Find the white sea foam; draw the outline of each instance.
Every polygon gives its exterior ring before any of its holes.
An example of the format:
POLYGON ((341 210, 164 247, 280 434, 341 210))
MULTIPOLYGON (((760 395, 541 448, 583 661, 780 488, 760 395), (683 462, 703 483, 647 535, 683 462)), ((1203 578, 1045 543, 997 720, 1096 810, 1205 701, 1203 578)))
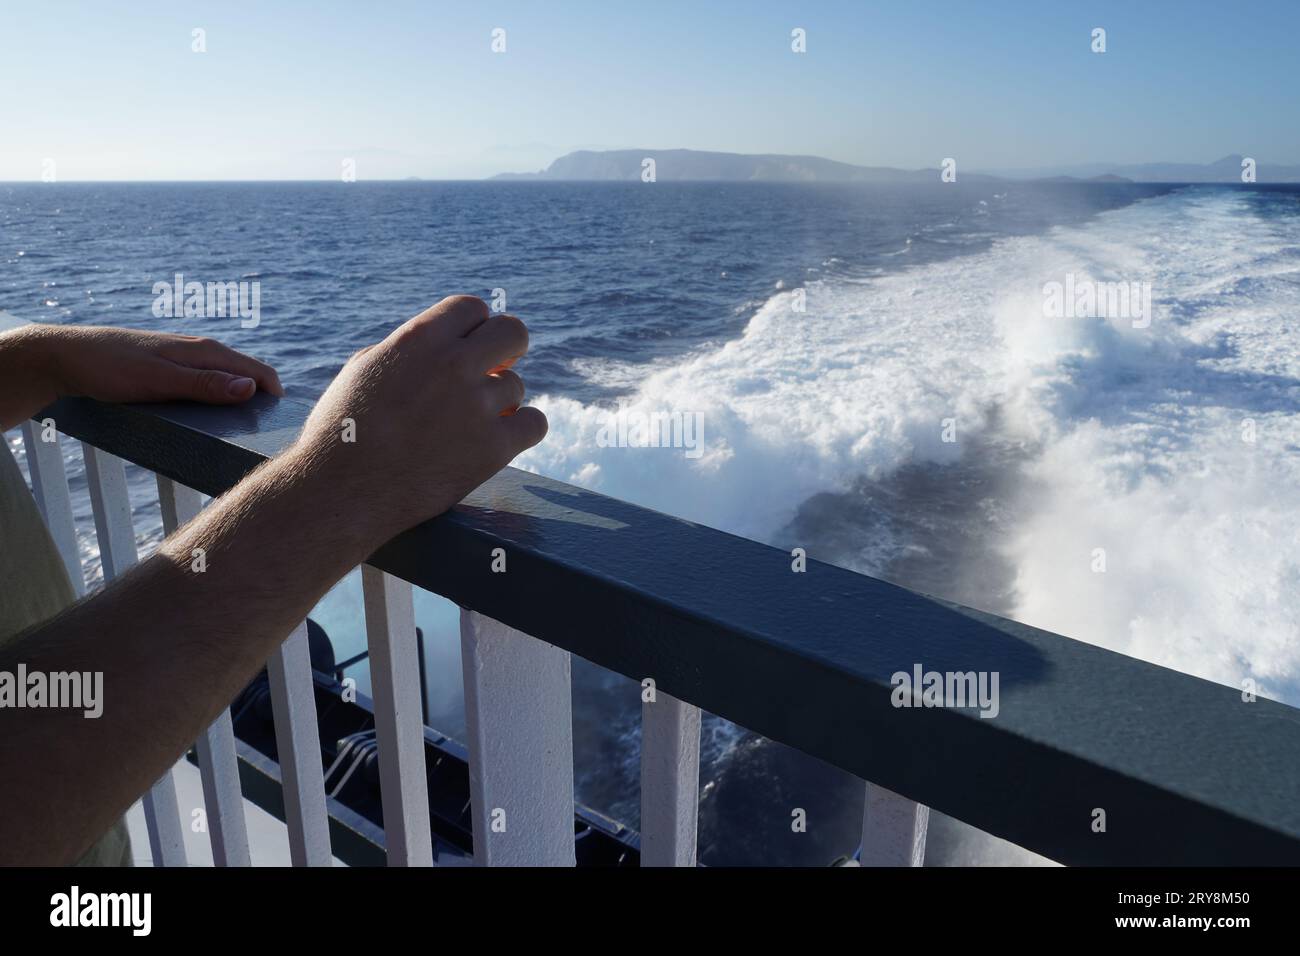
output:
MULTIPOLYGON (((859 476, 880 477, 909 462, 952 462, 992 429, 1028 451, 1017 468, 1011 533, 992 543, 1015 567, 1018 619, 1225 683, 1255 676, 1267 692, 1296 703, 1300 665, 1300 401, 1300 328, 1293 319, 1300 300, 1300 241, 1296 221, 1257 218, 1244 195, 1191 189, 1104 214, 1086 225, 997 242, 989 251, 856 284, 826 279, 808 285, 807 313, 792 312, 790 291, 781 290, 758 309, 739 340, 645 375, 623 407, 644 412, 703 412, 705 454, 697 461, 668 448, 600 448, 595 438, 608 410, 546 395, 537 401, 551 419, 551 438, 519 460, 522 466, 734 532, 769 541, 813 492, 847 489, 859 476), (1151 282, 1156 319, 1144 330, 1123 319, 1044 319, 1042 286, 1069 273, 1081 280, 1151 282), (1254 419, 1257 442, 1243 442, 1243 419, 1254 419), (1093 572, 1095 548, 1106 549, 1106 572, 1093 572), (955 419, 956 443, 943 442, 944 419, 955 419)), ((870 542, 884 554, 900 542, 870 542)))
POLYGON ((1254 677, 1266 693, 1300 704, 1300 351, 1300 252, 1296 245, 1297 219, 1265 220, 1252 215, 1246 198, 1225 193, 1175 195, 1116 214, 1075 235, 1070 251, 1083 262, 1103 260, 1150 279, 1164 302, 1157 310, 1157 336, 1134 353, 1099 342, 1055 358, 1034 391, 1045 411, 1043 453, 1028 469, 1035 486, 1009 551, 1018 567, 1019 619, 1230 685, 1254 677), (1095 573, 1087 557, 1096 548, 1106 548, 1106 572, 1095 573))

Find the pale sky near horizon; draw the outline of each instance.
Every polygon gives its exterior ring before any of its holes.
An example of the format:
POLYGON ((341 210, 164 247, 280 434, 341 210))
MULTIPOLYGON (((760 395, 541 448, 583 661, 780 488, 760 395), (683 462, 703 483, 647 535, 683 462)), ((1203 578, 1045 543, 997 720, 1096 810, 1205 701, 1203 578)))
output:
POLYGON ((574 148, 674 148, 809 154, 865 165, 932 167, 951 155, 967 170, 1047 167, 1092 162, 1210 162, 1230 153, 1250 154, 1262 163, 1300 164, 1300 95, 1294 49, 1300 2, 1257 2, 1239 8, 1207 2, 878 2, 657 2, 305 3, 7 0, 0 24, 0 181, 40 180, 46 158, 55 161, 58 180, 338 179, 343 158, 354 158, 358 178, 477 178, 505 171, 534 171, 574 148), (807 53, 791 52, 791 29, 806 29, 807 53), (1091 52, 1093 27, 1106 29, 1106 53, 1091 52), (505 53, 491 51, 494 28, 505 29, 505 53), (203 29, 206 52, 193 52, 194 29, 203 29))

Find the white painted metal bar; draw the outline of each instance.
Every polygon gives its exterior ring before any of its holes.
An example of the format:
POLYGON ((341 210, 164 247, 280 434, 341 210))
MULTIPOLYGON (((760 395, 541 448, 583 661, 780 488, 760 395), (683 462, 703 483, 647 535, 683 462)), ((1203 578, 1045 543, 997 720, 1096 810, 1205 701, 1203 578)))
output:
POLYGON ((171 770, 169 768, 142 798, 142 803, 153 862, 156 867, 183 867, 187 865, 178 801, 171 770))
POLYGON ((929 808, 904 797, 894 792, 867 782, 862 839, 861 865, 865 867, 918 867, 923 865, 929 814, 929 808))
POLYGON ((642 686, 641 785, 641 865, 655 867, 692 867, 696 865, 697 841, 699 762, 701 713, 698 708, 655 689, 651 700, 648 687, 642 686))
MULTIPOLYGON (((104 577, 106 584, 127 571, 138 561, 130 502, 123 460, 83 442, 82 446, 104 577)), ((160 867, 186 865, 183 833, 172 774, 169 768, 142 799, 154 864, 160 867)))
POLYGON ((320 747, 306 622, 299 624, 290 636, 268 660, 267 665, 292 864, 296 866, 330 866, 332 858, 320 747))
POLYGON ((22 433, 35 499, 69 575, 75 594, 79 597, 85 594, 85 579, 77 544, 67 476, 61 446, 61 439, 52 420, 47 419, 39 424, 29 420, 22 423, 22 433))
MULTIPOLYGON (((231 713, 226 708, 195 743, 204 798, 209 835, 215 866, 250 866, 251 861, 231 713)), ((170 535, 197 515, 202 508, 202 494, 161 475, 156 475, 164 533, 170 535)))
POLYGON ((138 561, 133 522, 123 460, 83 442, 82 445, 88 486, 97 534, 97 542, 106 583, 122 575, 138 561))
POLYGON ((161 475, 155 475, 158 491, 164 531, 165 535, 170 535, 194 518, 202 508, 202 494, 161 475))
POLYGON ((388 864, 397 866, 432 865, 432 844, 429 815, 419 661, 411 585, 366 564, 361 568, 381 785, 381 794, 388 864))
POLYGON ((213 858, 216 866, 250 866, 251 862, 231 713, 227 707, 196 742, 196 746, 213 858))
POLYGON ((570 653, 535 639, 480 614, 461 609, 461 635, 470 772, 472 824, 475 862, 479 865, 575 866, 574 805, 570 653))

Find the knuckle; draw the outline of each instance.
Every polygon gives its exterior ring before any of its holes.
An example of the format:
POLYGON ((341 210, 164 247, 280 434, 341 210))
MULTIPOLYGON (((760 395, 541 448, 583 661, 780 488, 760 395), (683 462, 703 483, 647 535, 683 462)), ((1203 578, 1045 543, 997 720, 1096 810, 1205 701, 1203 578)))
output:
POLYGON ((199 371, 196 377, 196 390, 205 394, 215 394, 220 392, 224 375, 214 370, 207 369, 199 371))
POLYGON ((526 324, 516 316, 503 314, 499 318, 506 324, 506 328, 514 335, 527 341, 529 333, 526 324))
POLYGON ((549 429, 549 424, 544 414, 536 408, 528 407, 521 409, 513 416, 517 427, 516 438, 520 451, 530 448, 540 443, 545 437, 549 429))
POLYGON ((497 381, 484 390, 484 400, 493 414, 501 414, 503 410, 512 407, 516 407, 522 402, 525 390, 521 377, 508 370, 496 374, 497 381))
MULTIPOLYGON (((421 335, 428 325, 427 319, 423 316, 416 316, 404 322, 393 330, 386 340, 398 343, 405 343, 421 335)), ((373 345, 361 350, 358 354, 363 353, 374 346, 373 345)))
POLYGON ((529 335, 527 327, 523 321, 512 315, 503 314, 494 317, 492 321, 498 323, 498 333, 511 344, 511 348, 517 348, 521 354, 526 351, 529 343, 529 335))
POLYGON ((476 296, 465 294, 456 294, 445 298, 441 304, 448 312, 464 312, 469 316, 486 319, 491 312, 484 300, 476 296))

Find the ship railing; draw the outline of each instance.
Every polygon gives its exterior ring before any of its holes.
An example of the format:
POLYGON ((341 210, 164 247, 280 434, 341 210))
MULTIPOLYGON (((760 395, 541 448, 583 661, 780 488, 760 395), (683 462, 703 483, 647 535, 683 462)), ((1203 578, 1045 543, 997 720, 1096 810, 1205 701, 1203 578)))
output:
MULTIPOLYGON (((571 655, 632 678, 641 688, 641 863, 655 867, 696 864, 701 715, 706 711, 849 772, 862 780, 861 865, 921 866, 930 807, 1065 865, 1296 864, 1300 858, 1300 711, 1239 688, 1223 686, 640 507, 528 472, 507 468, 450 512, 386 542, 361 568, 387 860, 392 865, 429 865, 432 853, 412 588, 424 588, 459 604, 475 863, 566 866, 575 864, 571 655), (996 687, 995 707, 953 697, 964 678, 996 687), (949 681, 933 694, 932 673, 949 681)), ((35 497, 74 583, 85 590, 60 436, 80 441, 105 580, 127 573, 138 557, 124 461, 155 473, 164 528, 169 533, 199 513, 203 495, 218 496, 296 439, 310 404, 258 395, 246 406, 108 405, 85 399, 61 399, 21 428, 35 497)), ((267 662, 291 856, 299 866, 331 863, 330 832, 306 628, 300 624, 267 662)), ((231 717, 227 711, 195 742, 214 859, 219 865, 249 864, 250 856, 231 717)), ((183 824, 170 771, 142 798, 154 863, 184 865, 183 824)))

